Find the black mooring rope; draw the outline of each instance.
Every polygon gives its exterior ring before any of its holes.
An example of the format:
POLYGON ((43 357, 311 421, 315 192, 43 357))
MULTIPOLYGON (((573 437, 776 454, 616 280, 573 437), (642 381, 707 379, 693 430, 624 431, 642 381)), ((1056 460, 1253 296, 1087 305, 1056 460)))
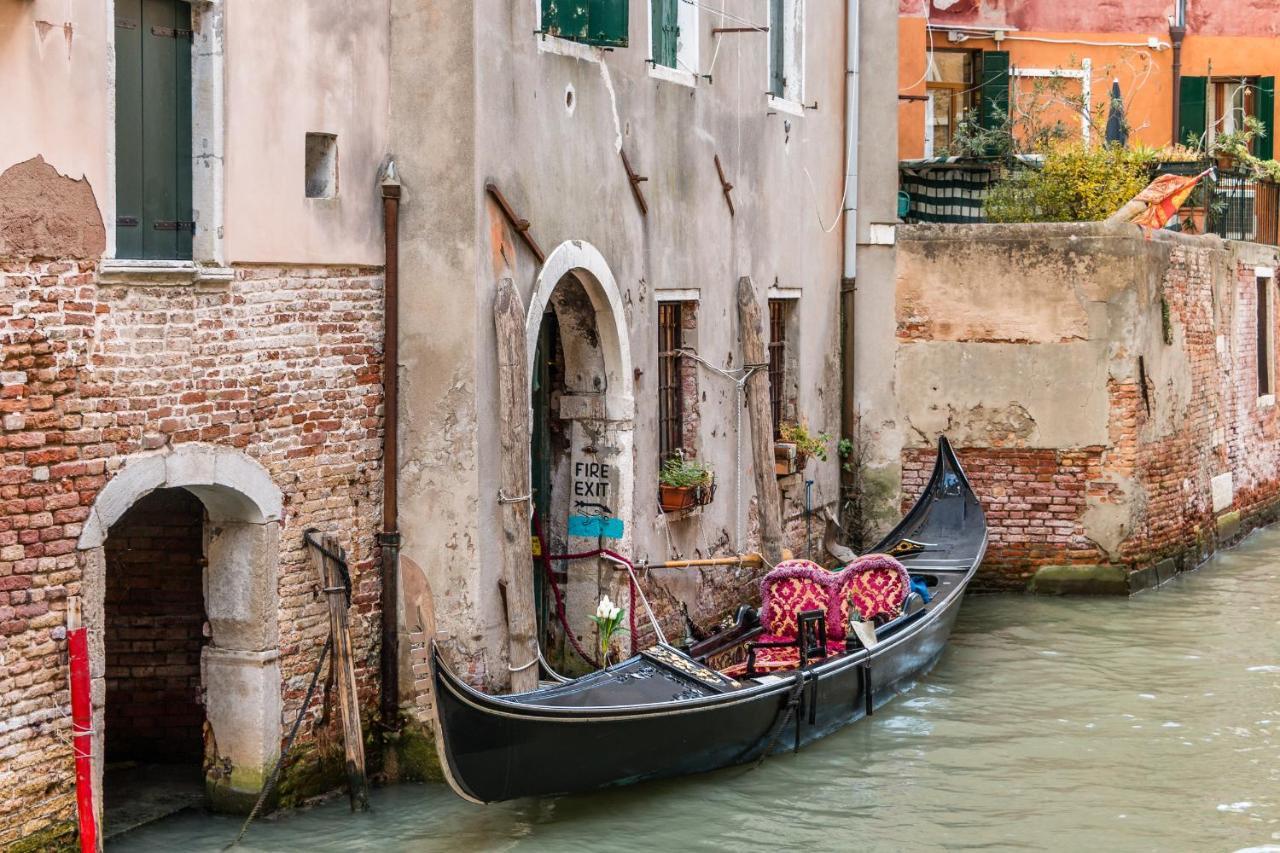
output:
POLYGON ((222 850, 226 851, 238 846, 244 835, 277 782, 286 757, 293 744, 316 688, 321 670, 332 648, 332 634, 327 639, 312 675, 310 683, 300 709, 278 759, 267 782, 235 839, 222 850))

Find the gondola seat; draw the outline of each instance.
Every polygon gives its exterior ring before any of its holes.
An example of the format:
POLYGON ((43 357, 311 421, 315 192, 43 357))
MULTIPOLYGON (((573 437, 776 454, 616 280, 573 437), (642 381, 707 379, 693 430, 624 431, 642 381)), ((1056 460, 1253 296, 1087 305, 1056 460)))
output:
MULTIPOLYGON (((764 633, 753 639, 750 645, 754 648, 753 674, 797 668, 800 661, 799 639, 801 614, 813 611, 829 612, 837 575, 812 562, 804 560, 783 561, 765 575, 760 584, 762 605, 760 615, 764 633)), ((830 634, 832 626, 827 622, 826 654, 832 654, 844 650, 844 634, 842 630, 837 636, 830 634)), ((731 677, 739 677, 747 672, 748 665, 745 661, 734 664, 723 672, 731 677)))
POLYGON ((884 622, 899 615, 910 591, 910 577, 905 567, 893 557, 883 554, 869 554, 857 558, 838 573, 827 621, 829 636, 838 636, 843 641, 853 608, 857 607, 863 621, 872 622, 884 622))

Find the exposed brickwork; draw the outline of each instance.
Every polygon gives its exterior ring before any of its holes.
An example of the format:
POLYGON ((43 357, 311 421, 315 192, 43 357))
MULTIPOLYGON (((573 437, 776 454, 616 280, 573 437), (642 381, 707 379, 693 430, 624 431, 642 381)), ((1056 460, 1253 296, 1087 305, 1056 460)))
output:
POLYGON ((200 700, 200 652, 204 643, 202 570, 203 506, 193 494, 181 489, 161 489, 141 499, 112 527, 106 544, 105 647, 106 651, 106 760, 136 760, 199 763, 202 756, 203 711, 200 700))
POLYGON ((188 441, 212 442, 237 448, 263 465, 285 496, 278 589, 285 720, 291 722, 327 628, 314 574, 301 535, 308 526, 336 533, 348 551, 355 585, 352 622, 361 701, 371 703, 376 695, 379 584, 374 533, 380 513, 381 349, 381 278, 375 269, 241 267, 230 286, 99 284, 94 263, 0 264, 0 697, 0 847, 69 819, 74 812, 64 638, 66 596, 81 593, 81 555, 75 544, 97 494, 130 455, 188 441))
MULTIPOLYGON (((1097 448, 1069 451, 1034 449, 960 448, 957 453, 983 505, 989 525, 989 546, 983 566, 990 587, 1023 587, 1036 567, 1048 564, 1105 562, 1105 556, 1087 536, 1082 518, 1087 507, 1086 495, 1109 492, 1108 485, 1100 481, 1102 449, 1097 448)), ((935 449, 909 449, 903 456, 904 510, 926 487, 936 456, 935 449)))
MULTIPOLYGON (((1230 473, 1235 497, 1228 509, 1238 513, 1246 526, 1272 510, 1280 498, 1280 414, 1272 401, 1259 396, 1256 266, 1274 267, 1274 249, 1171 237, 1162 247, 1134 242, 1132 253, 1160 287, 1143 292, 1134 286, 1112 299, 1118 304, 1136 290, 1140 295, 1125 317, 1131 328, 1110 330, 1108 357, 1106 444, 1080 447, 1007 447, 1007 437, 974 420, 954 424, 969 437, 958 452, 986 508, 991 539, 980 582, 988 587, 1023 587, 1039 566, 1056 564, 1118 564, 1132 571, 1169 557, 1189 569, 1221 543, 1211 495, 1212 478, 1230 473), (1114 541, 1104 546, 1090 508, 1119 508, 1123 521, 1114 541)), ((926 483, 934 451, 914 446, 902 452, 904 507, 926 483)), ((899 304, 898 339, 910 346, 931 346, 923 336, 932 320, 915 307, 899 304)), ((1096 252, 1114 254, 1121 238, 1115 237, 1096 252)), ((1280 325, 1273 307, 1271 339, 1280 341, 1280 325)), ((985 340, 972 336, 962 341, 980 347, 985 340)), ((1272 344, 1272 376, 1280 366, 1272 344)), ((1271 281, 1272 305, 1280 301, 1271 281)))

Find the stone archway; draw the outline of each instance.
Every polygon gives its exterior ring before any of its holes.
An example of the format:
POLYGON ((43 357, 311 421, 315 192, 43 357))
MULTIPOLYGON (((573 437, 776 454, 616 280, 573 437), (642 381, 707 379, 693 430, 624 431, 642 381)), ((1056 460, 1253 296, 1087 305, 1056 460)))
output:
POLYGON ((106 542, 109 530, 141 499, 160 489, 184 489, 198 498, 204 509, 204 606, 210 634, 200 656, 200 673, 209 738, 205 751, 205 787, 215 808, 235 811, 248 810, 260 791, 267 772, 278 757, 281 735, 281 680, 279 671, 277 576, 283 496, 260 464, 234 449, 200 444, 185 444, 161 452, 132 455, 97 496, 77 544, 82 556, 85 622, 90 629, 91 673, 94 677, 95 715, 94 733, 95 795, 102 791, 105 722, 104 707, 105 624, 106 542))
MULTIPOLYGON (((540 269, 526 316, 525 337, 530 378, 538 375, 538 345, 543 324, 551 314, 559 331, 557 335, 561 384, 557 390, 554 420, 562 438, 551 481, 552 503, 546 528, 554 551, 563 546, 571 553, 592 550, 600 541, 592 516, 598 513, 621 523, 621 536, 613 526, 605 536, 606 544, 626 554, 632 540, 634 476, 634 379, 623 298, 609 265, 595 247, 583 241, 567 241, 554 248, 540 269)), ((566 595, 574 633, 587 637, 593 629, 586 615, 594 612, 597 597, 606 590, 615 600, 624 601, 626 586, 607 563, 596 566, 584 561, 571 565, 566 595)), ((531 472, 531 482, 537 482, 536 472, 531 472)))

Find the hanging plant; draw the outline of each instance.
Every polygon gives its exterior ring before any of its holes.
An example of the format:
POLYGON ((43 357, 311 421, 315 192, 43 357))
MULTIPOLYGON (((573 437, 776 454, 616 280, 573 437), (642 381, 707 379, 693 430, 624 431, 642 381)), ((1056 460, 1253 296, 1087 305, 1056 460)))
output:
POLYGON ((686 459, 681 451, 664 462, 659 474, 659 502, 663 512, 674 512, 710 503, 714 496, 714 474, 705 464, 695 459, 686 459))

